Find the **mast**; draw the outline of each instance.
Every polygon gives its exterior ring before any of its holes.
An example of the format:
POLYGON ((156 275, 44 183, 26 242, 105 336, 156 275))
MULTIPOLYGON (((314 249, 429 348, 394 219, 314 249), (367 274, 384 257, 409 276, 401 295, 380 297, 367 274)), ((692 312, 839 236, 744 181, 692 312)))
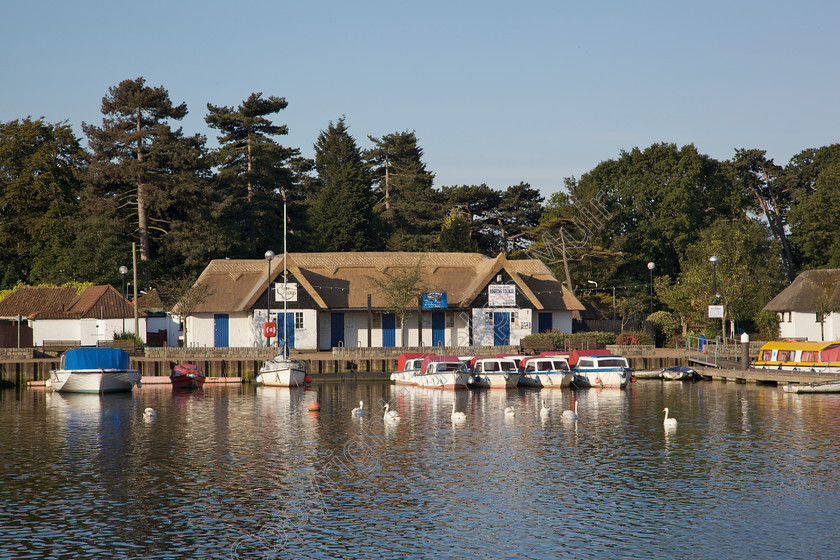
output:
POLYGON ((283 251, 283 264, 284 268, 283 287, 283 293, 284 313, 283 322, 284 332, 283 355, 284 357, 288 358, 288 346, 287 327, 288 323, 287 318, 287 303, 288 299, 287 294, 287 220, 286 200, 285 189, 283 189, 282 194, 283 194, 284 208, 283 218, 284 224, 283 251))

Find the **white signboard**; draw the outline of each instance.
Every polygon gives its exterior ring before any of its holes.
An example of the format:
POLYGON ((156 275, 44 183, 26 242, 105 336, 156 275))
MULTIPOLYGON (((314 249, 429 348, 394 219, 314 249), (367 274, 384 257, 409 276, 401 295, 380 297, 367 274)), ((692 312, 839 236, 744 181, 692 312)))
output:
POLYGON ((275 301, 281 302, 285 301, 290 302, 288 301, 297 302, 297 291, 298 287, 297 283, 289 283, 285 284, 286 290, 284 298, 284 284, 280 282, 275 284, 275 301))
POLYGON ((516 286, 512 284, 492 284, 488 286, 488 305, 492 307, 516 307, 516 286))
POLYGON ((708 318, 720 318, 720 319, 724 318, 724 305, 708 305, 708 318))

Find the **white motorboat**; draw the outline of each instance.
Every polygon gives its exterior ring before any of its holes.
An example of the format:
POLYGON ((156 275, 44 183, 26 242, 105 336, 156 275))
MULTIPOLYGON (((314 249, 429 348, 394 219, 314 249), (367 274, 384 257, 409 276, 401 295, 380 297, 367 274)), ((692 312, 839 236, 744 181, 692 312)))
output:
POLYGON ((141 375, 138 370, 129 368, 129 356, 125 351, 117 348, 79 348, 69 350, 62 355, 59 369, 51 370, 49 384, 54 391, 73 393, 100 393, 126 391, 130 391, 136 386, 140 386, 141 375))
POLYGON ((399 356, 398 361, 399 370, 392 373, 389 379, 400 385, 415 385, 414 376, 420 371, 424 358, 431 354, 425 353, 404 353, 399 356))
POLYGON ((555 356, 540 356, 526 358, 520 362, 520 385, 543 387, 569 387, 574 376, 565 357, 555 356))
POLYGON ((501 388, 505 389, 517 387, 520 377, 517 363, 513 358, 497 357, 492 358, 475 358, 472 362, 472 381, 471 386, 479 388, 501 388))
POLYGON ((576 382, 590 387, 611 388, 625 388, 631 380, 631 370, 625 357, 614 355, 590 355, 578 357, 574 372, 577 376, 576 382))
POLYGON ((263 363, 259 373, 255 379, 255 384, 272 387, 295 387, 304 385, 305 372, 305 368, 303 364, 295 360, 286 357, 281 354, 272 359, 263 363))
POLYGON ((470 380, 471 375, 466 365, 456 356, 428 356, 424 359, 419 372, 413 376, 414 384, 421 387, 447 389, 466 389, 470 380))
POLYGON ((671 380, 692 381, 700 378, 700 376, 696 370, 685 366, 676 366, 663 369, 661 372, 661 377, 665 380, 671 380))

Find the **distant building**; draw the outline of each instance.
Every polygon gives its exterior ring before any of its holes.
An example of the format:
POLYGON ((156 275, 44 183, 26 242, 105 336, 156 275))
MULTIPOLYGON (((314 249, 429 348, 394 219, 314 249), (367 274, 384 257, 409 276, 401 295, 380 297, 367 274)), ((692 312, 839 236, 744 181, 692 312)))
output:
POLYGON ((382 347, 411 346, 515 345, 526 335, 547 330, 572 331, 572 312, 584 310, 583 305, 562 285, 539 259, 509 260, 502 255, 492 259, 476 253, 440 253, 363 252, 357 253, 292 253, 287 256, 287 315, 283 316, 283 255, 277 255, 271 262, 270 291, 268 260, 213 260, 195 283, 207 285, 207 297, 186 319, 188 346, 265 346, 279 343, 264 336, 263 325, 268 319, 276 323, 281 345, 285 331, 290 347, 305 350, 327 350, 334 347, 382 347), (376 281, 415 270, 419 272, 423 289, 423 308, 418 310, 420 302, 414 303, 404 326, 389 309, 388 296, 376 281))
MULTIPOLYGON (((0 302, 0 326, 9 329, 16 325, 18 317, 22 317, 27 325, 21 324, 22 330, 27 329, 28 337, 26 346, 41 346, 44 340, 70 340, 79 341, 81 345, 95 345, 100 341, 113 340, 115 332, 134 332, 134 306, 110 285, 90 286, 78 296, 75 288, 51 287, 20 287, 0 302)), ((138 317, 140 337, 145 339, 145 313, 139 312, 138 317)), ((11 346, 8 337, 4 337, 4 345, 11 346)))
POLYGON ((779 316, 780 338, 792 338, 813 341, 831 341, 840 340, 840 269, 807 270, 798 275, 791 284, 765 305, 764 310, 775 312, 779 316))

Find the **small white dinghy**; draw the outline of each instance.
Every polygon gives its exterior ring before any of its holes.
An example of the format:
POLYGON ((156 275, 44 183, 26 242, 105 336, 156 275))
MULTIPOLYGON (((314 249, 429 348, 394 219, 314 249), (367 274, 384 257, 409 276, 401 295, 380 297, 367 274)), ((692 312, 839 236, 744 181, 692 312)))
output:
POLYGON ((840 393, 840 380, 834 380, 821 383, 817 382, 813 382, 808 384, 788 384, 783 386, 783 391, 790 393, 840 393))

